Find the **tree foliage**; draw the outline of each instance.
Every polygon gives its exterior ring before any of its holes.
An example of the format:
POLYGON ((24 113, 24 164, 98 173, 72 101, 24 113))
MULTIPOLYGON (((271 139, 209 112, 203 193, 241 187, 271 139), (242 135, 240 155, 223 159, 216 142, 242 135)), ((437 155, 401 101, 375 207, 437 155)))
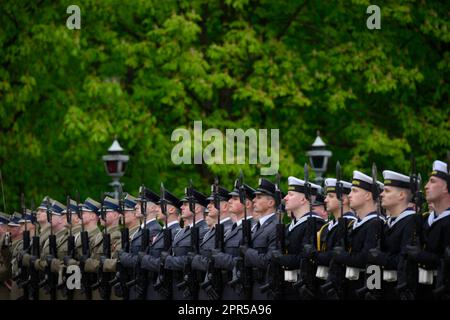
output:
POLYGON ((171 190, 180 194, 190 178, 204 192, 217 174, 224 185, 230 187, 239 169, 243 169, 249 183, 256 184, 259 165, 174 165, 169 157, 175 143, 169 140, 175 128, 192 128, 194 120, 203 120, 203 128, 217 128, 225 132, 225 128, 278 128, 280 132, 280 171, 282 176, 301 175, 306 153, 318 130, 333 152, 328 169, 331 176, 336 161, 340 160, 347 180, 355 168, 370 174, 371 163, 375 161, 379 168, 409 172, 409 153, 415 153, 420 171, 425 178, 434 159, 447 160, 450 144, 450 116, 448 75, 450 67, 449 42, 449 3, 441 1, 381 1, 381 30, 368 30, 366 26, 368 0, 309 1, 305 0, 194 0, 77 1, 81 11, 81 30, 69 30, 66 26, 66 1, 6 1, 2 6, 0 40, 0 161, 9 209, 19 207, 19 195, 22 191, 37 201, 47 194, 59 199, 78 190, 82 196, 98 198, 109 182, 101 159, 116 134, 131 159, 124 178, 125 189, 133 194, 142 183, 156 190, 161 180, 171 190))

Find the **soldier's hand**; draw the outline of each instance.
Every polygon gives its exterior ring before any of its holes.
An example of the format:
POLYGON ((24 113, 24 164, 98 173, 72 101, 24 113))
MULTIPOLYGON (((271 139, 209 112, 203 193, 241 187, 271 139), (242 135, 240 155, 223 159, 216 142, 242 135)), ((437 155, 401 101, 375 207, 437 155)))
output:
POLYGON ((96 273, 100 265, 100 261, 96 259, 88 258, 87 258, 85 262, 85 265, 84 270, 87 272, 96 273))
POLYGON ((278 263, 280 262, 281 258, 283 255, 281 251, 279 250, 273 250, 271 256, 272 254, 272 260, 278 263))
POLYGON ((420 249, 418 246, 408 245, 406 247, 406 252, 408 256, 408 258, 412 259, 413 261, 417 261, 418 256, 421 250, 420 249))
POLYGON ((160 257, 160 261, 165 261, 169 255, 169 252, 167 251, 162 251, 160 257))
POLYGON ((387 262, 387 256, 378 248, 373 248, 369 250, 368 258, 368 262, 371 263, 384 266, 387 262))
POLYGON ((137 264, 140 265, 143 258, 146 254, 147 253, 143 251, 139 251, 138 254, 137 264))
POLYGON ((103 262, 103 271, 106 272, 116 272, 117 266, 117 259, 104 259, 103 262))
POLYGON ((219 253, 220 253, 222 252, 218 249, 214 248, 215 249, 210 250, 210 254, 211 258, 215 259, 219 253))
POLYGON ((303 247, 303 256, 306 258, 310 259, 314 258, 316 252, 314 246, 310 244, 305 244, 303 247))
POLYGON ((34 265, 35 269, 41 271, 45 271, 45 269, 47 265, 47 263, 45 259, 36 259, 34 263, 34 265))
POLYGON ((345 260, 348 254, 347 253, 344 249, 344 248, 339 246, 333 248, 333 258, 337 263, 341 264, 345 264, 345 260))
POLYGON ((239 248, 240 255, 241 253, 244 257, 245 256, 248 249, 248 246, 246 245, 241 245, 239 248))
POLYGON ((51 260, 51 263, 50 268, 51 272, 55 273, 59 273, 63 265, 63 262, 60 260, 55 258, 51 260))
POLYGON ((72 265, 76 265, 80 264, 76 260, 69 256, 65 256, 63 262, 64 260, 64 265, 68 266, 72 265))

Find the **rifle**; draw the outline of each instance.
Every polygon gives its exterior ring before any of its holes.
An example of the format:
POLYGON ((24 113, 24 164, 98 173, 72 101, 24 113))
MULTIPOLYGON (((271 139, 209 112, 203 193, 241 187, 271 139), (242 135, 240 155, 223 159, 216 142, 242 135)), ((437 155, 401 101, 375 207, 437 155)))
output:
MULTIPOLYGON (((373 198, 376 202, 376 207, 377 219, 379 223, 377 234, 377 244, 376 249, 381 250, 381 243, 383 235, 383 224, 381 218, 382 213, 381 212, 381 204, 380 189, 378 185, 377 178, 377 168, 375 163, 373 163, 372 168, 372 192, 373 198)), ((367 272, 364 280, 366 280, 364 286, 361 288, 356 290, 356 295, 362 299, 371 300, 376 300, 380 298, 378 292, 371 292, 367 286, 367 272)))
MULTIPOLYGON (((140 210, 143 218, 140 222, 141 242, 140 249, 138 250, 142 253, 145 253, 149 245, 150 241, 150 235, 149 230, 146 226, 147 214, 147 201, 145 197, 145 187, 146 186, 142 185, 139 192, 140 196, 140 210)), ((146 295, 145 291, 148 285, 148 271, 140 267, 140 256, 138 252, 138 262, 135 266, 134 271, 135 277, 131 281, 127 282, 127 288, 131 288, 134 285, 136 285, 136 292, 139 300, 144 300, 146 295)))
MULTIPOLYGON (((329 270, 331 275, 327 278, 328 282, 321 286, 321 290, 329 299, 336 300, 343 298, 343 281, 345 277, 345 266, 337 263, 333 260, 331 260, 329 270)), ((336 196, 339 202, 340 216, 338 219, 337 242, 338 243, 335 248, 339 248, 339 250, 346 251, 348 247, 347 226, 344 216, 343 199, 343 185, 341 181, 341 168, 339 160, 336 165, 336 196)), ((329 248, 330 250, 334 248, 329 248)))
MULTIPOLYGON (((104 300, 110 300, 111 294, 111 287, 110 282, 111 274, 108 272, 103 272, 103 265, 101 264, 98 270, 98 281, 91 286, 92 290, 99 289, 100 296, 104 300)), ((106 219, 106 212, 104 208, 104 203, 105 193, 101 197, 101 208, 100 210, 101 214, 101 218, 105 223, 103 231, 103 237, 102 241, 103 251, 103 258, 107 259, 111 258, 111 237, 107 230, 106 219)))
MULTIPOLYGON (((75 259, 76 257, 75 242, 75 238, 72 232, 72 218, 71 201, 70 196, 67 196, 66 201, 66 206, 67 210, 66 215, 66 220, 69 227, 69 235, 67 241, 67 255, 64 260, 67 262, 70 260, 68 259, 75 259)), ((73 300, 74 291, 73 290, 69 290, 67 289, 65 281, 64 280, 60 287, 63 288, 65 292, 66 290, 67 300, 73 300)))
MULTIPOLYGON (((433 290, 433 294, 437 299, 441 299, 448 300, 450 297, 450 245, 447 246, 441 259, 441 265, 438 271, 437 284, 437 288, 433 290)), ((450 167, 448 162, 447 165, 448 175, 450 178, 450 167)), ((450 180, 448 177, 447 182, 447 187, 450 187, 450 180)), ((419 194, 418 198, 421 196, 419 194)), ((422 226, 422 224, 419 225, 422 226)), ((416 211, 417 212, 417 207, 416 211)), ((421 224, 421 219, 420 222, 421 224)))
MULTIPOLYGON (((31 204, 31 210, 32 222, 34 225, 34 234, 32 239, 31 254, 34 260, 40 256, 40 238, 37 233, 36 218, 36 212, 34 208, 34 202, 32 199, 31 204)), ((34 263, 30 263, 30 286, 31 296, 33 300, 39 300, 39 271, 34 268, 34 263)))
POLYGON ((172 274, 170 270, 165 269, 165 260, 172 245, 172 238, 171 229, 168 228, 167 202, 165 198, 165 191, 163 183, 161 181, 160 196, 160 203, 161 211, 165 217, 165 227, 163 231, 163 237, 164 247, 160 257, 159 266, 159 271, 156 283, 154 284, 154 288, 159 294, 167 299, 171 296, 172 282, 172 274))
MULTIPOLYGON (((30 276, 28 268, 22 264, 22 259, 19 259, 18 264, 20 271, 17 276, 12 279, 17 281, 17 286, 23 289, 23 296, 19 299, 24 300, 29 300, 29 285, 30 281, 29 280, 30 276)), ((30 249, 30 233, 27 227, 27 221, 26 214, 27 210, 25 206, 24 194, 21 192, 21 200, 22 218, 24 221, 25 229, 22 234, 23 238, 23 242, 22 253, 29 253, 30 249)))
MULTIPOLYGON (((399 271, 398 284, 395 289, 401 300, 415 300, 416 291, 418 286, 418 266, 416 262, 409 259, 405 252, 401 257, 399 264, 399 271)), ((417 246, 422 243, 420 237, 422 233, 422 222, 421 207, 424 201, 422 193, 420 189, 420 180, 416 170, 416 165, 414 155, 411 154, 410 188, 412 196, 412 200, 415 204, 415 213, 414 229, 410 241, 410 245, 417 246)))
MULTIPOLYGON (((239 294, 243 292, 246 300, 250 300, 252 292, 252 268, 245 265, 245 256, 241 253, 236 259, 236 263, 235 267, 237 272, 233 274, 233 278, 228 284, 233 287, 235 291, 239 294)), ((244 208, 244 218, 242 222, 242 245, 250 247, 252 242, 251 241, 252 236, 251 233, 251 221, 247 218, 246 201, 246 197, 244 184, 243 173, 241 169, 238 180, 239 194, 240 201, 244 208)))
POLYGON ((192 180, 190 180, 190 184, 187 190, 187 194, 190 212, 193 214, 193 225, 190 229, 191 241, 191 251, 188 253, 186 263, 185 263, 183 272, 184 274, 184 280, 176 286, 180 289, 184 289, 183 294, 185 298, 191 297, 195 300, 197 296, 198 292, 198 286, 197 275, 192 268, 192 260, 195 255, 199 253, 199 230, 196 225, 195 208, 193 193, 192 180))
POLYGON ((437 299, 441 299, 448 300, 450 295, 450 246, 447 246, 441 259, 441 265, 438 274, 437 288, 433 290, 433 294, 437 299))
POLYGON ((49 254, 45 258, 46 262, 45 273, 44 279, 39 283, 39 287, 46 286, 46 290, 50 295, 50 300, 56 300, 57 290, 58 275, 54 274, 51 270, 51 263, 52 259, 57 257, 57 252, 56 237, 53 232, 52 221, 52 213, 50 207, 50 203, 48 200, 46 204, 47 207, 46 212, 47 216, 47 220, 50 226, 50 234, 48 239, 49 243, 49 254))
MULTIPOLYGON (((260 287, 261 292, 265 292, 269 290, 272 297, 276 300, 280 300, 283 296, 283 292, 284 270, 280 264, 272 258, 269 263, 266 274, 268 281, 267 283, 260 287)), ((275 188, 276 212, 278 216, 279 221, 276 227, 276 250, 277 250, 284 254, 286 250, 285 239, 285 224, 283 223, 282 194, 280 188, 280 175, 281 174, 277 173, 276 178, 275 188)))
POLYGON ((85 230, 83 216, 79 197, 79 192, 77 191, 76 201, 77 211, 78 216, 81 221, 81 231, 80 235, 82 251, 82 255, 80 258, 80 269, 82 276, 81 280, 82 288, 87 300, 92 300, 92 294, 93 276, 91 273, 85 272, 85 261, 90 257, 90 253, 89 236, 87 231, 85 230))
POLYGON ((315 281, 315 260, 313 259, 313 255, 317 250, 315 243, 316 243, 316 236, 317 232, 316 228, 316 224, 313 218, 312 212, 313 210, 312 206, 311 185, 309 182, 309 175, 308 166, 305 162, 304 167, 304 178, 305 196, 309 204, 309 216, 307 222, 307 230, 308 234, 306 236, 308 243, 304 244, 303 250, 304 257, 301 258, 300 267, 300 278, 299 282, 295 283, 293 287, 298 287, 300 295, 303 299, 313 299, 314 295, 315 281))
MULTIPOLYGON (((221 271, 214 267, 215 261, 212 255, 210 251, 207 266, 207 270, 204 282, 199 285, 205 290, 208 295, 210 300, 219 300, 222 290, 222 280, 221 271)), ((218 220, 215 226, 215 249, 223 253, 224 247, 224 225, 220 223, 220 209, 219 186, 219 182, 218 177, 215 177, 213 188, 214 205, 218 213, 218 220)))
MULTIPOLYGON (((116 288, 116 295, 121 297, 125 300, 129 300, 129 289, 127 285, 129 281, 129 277, 127 269, 120 262, 120 258, 118 258, 117 265, 118 272, 117 272, 115 277, 110 281, 110 286, 116 288)), ((119 212, 122 216, 121 229, 121 247, 124 252, 130 253, 130 245, 129 230, 126 225, 125 216, 125 212, 123 194, 122 186, 119 184, 119 212)))

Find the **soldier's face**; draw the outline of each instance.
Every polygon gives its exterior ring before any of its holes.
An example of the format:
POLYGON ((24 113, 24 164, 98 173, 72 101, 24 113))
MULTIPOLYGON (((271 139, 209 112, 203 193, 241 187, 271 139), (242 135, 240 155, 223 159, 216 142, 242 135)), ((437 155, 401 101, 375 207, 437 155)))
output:
POLYGON ((402 194, 400 189, 398 188, 393 187, 389 186, 385 186, 383 191, 380 196, 382 201, 381 203, 383 207, 387 209, 391 208, 395 206, 400 202, 402 201, 402 197, 401 196, 402 194))
POLYGON ((94 213, 89 211, 82 211, 83 224, 85 225, 89 223, 93 219, 94 213))
POLYGON ((336 193, 328 193, 325 199, 326 207, 328 212, 334 212, 338 210, 339 210, 339 201, 336 195, 336 193))
MULTIPOLYGON (((181 212, 182 212, 181 216, 183 219, 187 219, 192 218, 194 213, 190 211, 189 207, 189 203, 184 201, 181 207, 181 212)), ((195 208, 194 209, 195 211, 195 208)))
POLYGON ((228 200, 229 207, 229 211, 233 214, 238 215, 242 213, 243 211, 243 205, 242 205, 238 196, 231 196, 233 197, 228 200))
POLYGON ((367 191, 363 189, 356 187, 352 187, 349 197, 350 207, 355 209, 359 208, 365 204, 369 199, 368 196, 370 193, 367 191))
POLYGON ((442 198, 444 196, 448 196, 448 187, 446 183, 443 179, 433 176, 431 176, 428 182, 425 186, 425 190, 426 200, 430 202, 432 202, 442 198))
POLYGON ((40 209, 37 212, 37 219, 38 223, 42 223, 41 224, 46 222, 47 221, 47 217, 46 210, 40 209))
MULTIPOLYGON (((139 218, 141 218, 143 216, 141 210, 141 205, 139 202, 135 207, 134 209, 135 213, 135 215, 139 218)), ((148 206, 148 203, 147 204, 148 206)))
POLYGON ((264 213, 266 212, 273 207, 274 203, 274 201, 272 197, 265 195, 261 194, 257 194, 253 200, 253 207, 255 212, 258 213, 264 213))
POLYGON ((21 233, 21 228, 18 226, 9 226, 8 230, 11 234, 11 238, 12 236, 13 238, 17 236, 21 233))
POLYGON ((137 218, 134 213, 136 211, 125 211, 125 221, 127 226, 131 226, 135 224, 137 220, 137 218))
POLYGON ((292 211, 297 209, 301 206, 305 199, 305 198, 304 194, 298 192, 292 191, 288 191, 287 195, 284 197, 286 210, 288 211, 292 211))
POLYGON ((211 227, 217 223, 217 218, 209 214, 205 216, 205 220, 209 228, 210 227, 211 227))
POLYGON ((213 219, 217 219, 218 211, 215 207, 214 202, 212 201, 210 201, 207 207, 209 211, 208 216, 212 217, 213 219))
POLYGON ((111 225, 118 221, 119 217, 119 213, 115 211, 109 211, 107 212, 106 213, 106 225, 110 226, 111 225))

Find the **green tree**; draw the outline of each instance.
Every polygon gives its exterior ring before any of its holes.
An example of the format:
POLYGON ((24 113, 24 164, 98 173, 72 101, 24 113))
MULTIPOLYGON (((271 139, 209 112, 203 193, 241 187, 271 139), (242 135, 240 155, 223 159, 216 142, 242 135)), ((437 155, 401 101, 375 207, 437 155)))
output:
POLYGON ((0 159, 9 211, 19 207, 19 194, 23 191, 38 202, 46 193, 59 200, 79 189, 83 198, 89 196, 96 198, 109 186, 101 158, 116 134, 131 159, 124 179, 125 190, 135 193, 142 183, 157 190, 160 181, 179 195, 192 177, 195 186, 206 192, 214 175, 219 175, 223 184, 230 187, 239 169, 243 169, 249 183, 256 184, 259 171, 258 165, 174 165, 170 160, 172 131, 179 127, 192 128, 194 120, 202 120, 204 128, 280 129, 280 171, 283 176, 301 175, 306 152, 318 129, 334 153, 329 165, 330 175, 337 159, 343 164, 344 176, 349 179, 354 168, 369 173, 373 160, 379 168, 409 172, 409 154, 414 151, 422 176, 426 176, 434 159, 446 160, 450 144, 450 118, 448 74, 450 63, 448 50, 449 4, 441 1, 379 1, 382 17, 381 30, 367 30, 366 25, 368 1, 244 0, 116 1, 78 1, 81 11, 81 30, 66 29, 66 2, 38 1, 5 1, 1 9, 0 55, 0 159))

